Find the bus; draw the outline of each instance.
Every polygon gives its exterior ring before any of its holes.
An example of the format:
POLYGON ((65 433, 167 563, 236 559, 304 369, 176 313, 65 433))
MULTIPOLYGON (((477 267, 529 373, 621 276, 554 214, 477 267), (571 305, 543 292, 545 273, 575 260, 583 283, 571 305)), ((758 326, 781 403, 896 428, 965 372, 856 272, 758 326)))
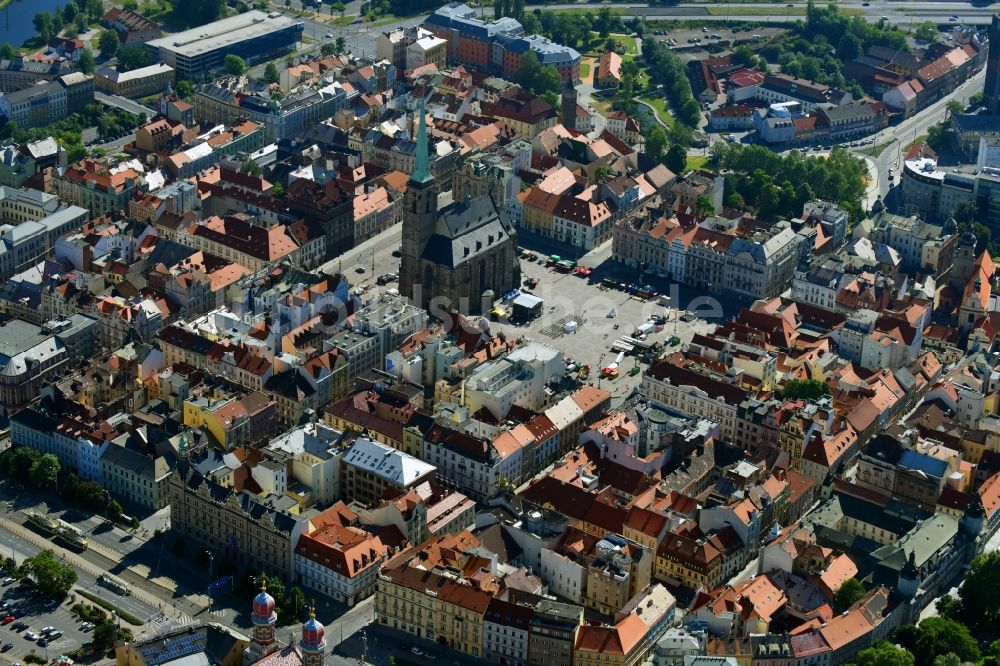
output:
POLYGON ((57 537, 74 549, 84 550, 88 548, 89 542, 86 536, 80 529, 61 520, 58 520, 57 537))
POLYGON ((124 581, 110 574, 105 573, 98 577, 98 583, 122 596, 127 596, 131 594, 130 590, 124 581))

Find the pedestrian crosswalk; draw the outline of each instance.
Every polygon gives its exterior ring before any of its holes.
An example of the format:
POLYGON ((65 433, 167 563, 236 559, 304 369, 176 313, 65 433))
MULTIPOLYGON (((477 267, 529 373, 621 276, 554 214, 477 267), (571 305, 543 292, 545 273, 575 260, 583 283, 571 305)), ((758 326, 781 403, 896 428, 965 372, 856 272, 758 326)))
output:
POLYGON ((163 613, 159 613, 153 616, 147 623, 148 629, 154 633, 161 633, 177 627, 188 625, 193 623, 193 618, 187 614, 174 612, 171 614, 163 613))

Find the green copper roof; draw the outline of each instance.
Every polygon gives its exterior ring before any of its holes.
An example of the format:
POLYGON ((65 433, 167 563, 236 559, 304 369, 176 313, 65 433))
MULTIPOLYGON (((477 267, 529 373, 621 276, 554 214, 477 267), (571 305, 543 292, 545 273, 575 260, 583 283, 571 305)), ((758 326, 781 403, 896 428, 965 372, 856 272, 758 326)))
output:
POLYGON ((421 101, 420 110, 420 114, 415 156, 415 167, 410 179, 411 182, 422 183, 428 182, 433 178, 430 172, 428 164, 428 146, 426 124, 426 116, 425 105, 421 101))

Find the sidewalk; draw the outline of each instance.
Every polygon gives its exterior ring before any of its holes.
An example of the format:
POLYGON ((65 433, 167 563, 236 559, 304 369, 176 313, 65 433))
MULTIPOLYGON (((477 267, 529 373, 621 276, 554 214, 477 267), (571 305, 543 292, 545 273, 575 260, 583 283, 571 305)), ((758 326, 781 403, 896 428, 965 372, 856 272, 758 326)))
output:
POLYGON ((868 168, 868 186, 865 193, 862 207, 865 212, 870 211, 874 205, 881 197, 881 192, 879 180, 879 174, 877 166, 870 157, 862 157, 865 161, 868 168))

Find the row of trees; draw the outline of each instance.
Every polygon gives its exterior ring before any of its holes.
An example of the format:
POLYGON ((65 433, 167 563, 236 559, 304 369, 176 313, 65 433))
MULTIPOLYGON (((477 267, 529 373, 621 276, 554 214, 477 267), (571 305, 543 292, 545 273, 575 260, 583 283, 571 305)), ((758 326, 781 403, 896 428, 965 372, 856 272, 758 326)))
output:
POLYGON ((682 122, 696 128, 701 118, 700 105, 694 97, 683 61, 672 51, 664 46, 660 40, 643 40, 642 45, 642 54, 654 80, 663 85, 663 90, 673 109, 675 117, 682 122))
POLYGON ((511 17, 521 21, 524 17, 525 12, 524 7, 524 0, 494 0, 493 5, 494 15, 494 19, 499 19, 502 17, 511 17))
MULTIPOLYGON (((64 470, 55 454, 41 454, 31 447, 18 447, 5 450, 0 456, 0 475, 23 481, 37 489, 51 491, 57 488, 63 501, 71 505, 91 512, 98 513, 106 511, 108 517, 116 523, 124 517, 123 507, 115 500, 107 501, 107 493, 101 485, 91 481, 81 481, 75 473, 64 470)), ((132 517, 132 528, 137 530, 140 521, 132 517)))
POLYGON ((35 449, 28 447, 18 447, 5 450, 0 456, 0 473, 10 478, 21 480, 41 490, 53 490, 57 485, 61 468, 58 458, 53 454, 41 454, 35 449))
POLYGON ((103 16, 104 12, 103 6, 100 0, 70 0, 60 9, 58 8, 51 13, 47 12, 39 12, 33 18, 33 24, 38 39, 43 42, 47 42, 61 33, 65 30, 68 37, 74 38, 81 31, 85 30, 90 23, 97 21, 103 16))
POLYGON ((527 13, 522 12, 519 19, 527 33, 539 33, 559 43, 574 47, 589 45, 594 31, 601 39, 606 39, 613 32, 623 32, 625 28, 620 17, 608 7, 604 7, 597 12, 542 12, 539 8, 527 13))
POLYGON ((719 168, 726 172, 726 206, 740 209, 753 209, 763 221, 800 215, 804 203, 814 198, 835 202, 847 210, 855 221, 863 217, 861 202, 864 194, 867 169, 865 163, 842 148, 835 147, 827 158, 807 155, 797 151, 780 156, 764 146, 720 143, 712 145, 713 158, 719 168))
POLYGON ((958 598, 945 596, 938 600, 936 607, 941 617, 928 617, 917 624, 900 627, 894 638, 896 645, 883 641, 859 652, 854 661, 855 666, 959 666, 964 663, 978 663, 984 666, 995 666, 1000 663, 1000 640, 997 640, 1000 617, 1000 551, 981 554, 973 562, 958 591, 958 598))

